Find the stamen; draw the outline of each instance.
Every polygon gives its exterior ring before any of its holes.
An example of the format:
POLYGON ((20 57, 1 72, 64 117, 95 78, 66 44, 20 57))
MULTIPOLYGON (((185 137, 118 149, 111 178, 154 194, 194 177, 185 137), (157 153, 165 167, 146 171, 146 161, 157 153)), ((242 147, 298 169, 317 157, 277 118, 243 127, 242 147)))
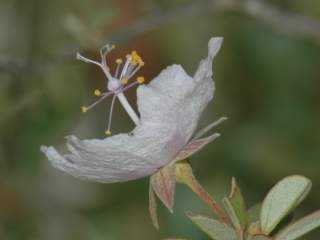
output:
POLYGON ((136 79, 139 84, 143 84, 145 80, 143 76, 138 76, 140 77, 136 77, 138 78, 136 79))
POLYGON ((145 64, 143 60, 140 60, 138 64, 141 66, 144 66, 145 64))
POLYGON ((136 51, 132 51, 131 54, 131 58, 132 58, 131 62, 133 65, 137 65, 138 63, 139 56, 138 55, 136 51))
POLYGON ((110 109, 109 116, 108 124, 107 129, 105 133, 107 134, 105 135, 111 135, 111 130, 112 116, 115 102, 116 96, 116 94, 113 95, 115 96, 113 96, 110 109))
POLYGON ((130 75, 130 74, 133 70, 135 67, 135 65, 131 64, 133 63, 130 63, 127 69, 124 77, 125 77, 129 75, 130 75))
POLYGON ((131 54, 132 60, 132 64, 134 65, 138 65, 136 64, 143 66, 144 64, 144 63, 142 59, 138 54, 136 51, 132 51, 131 54))
POLYGON ((127 78, 129 79, 133 77, 140 69, 142 66, 140 65, 138 65, 130 74, 127 78))
POLYGON ((81 107, 82 112, 84 113, 96 106, 96 105, 105 99, 109 96, 113 94, 113 92, 108 92, 101 94, 102 98, 101 96, 97 101, 94 102, 90 105, 86 107, 84 106, 81 107))
POLYGON ((129 65, 131 61, 131 56, 129 55, 126 56, 127 59, 120 75, 119 79, 122 79, 126 73, 129 65))
POLYGON ((96 96, 100 96, 101 94, 100 90, 99 89, 95 89, 94 94, 96 96))
POLYGON ((129 89, 133 87, 134 86, 140 84, 136 81, 135 81, 131 83, 122 89, 122 92, 124 92, 129 89))
POLYGON ((113 133, 109 130, 106 130, 105 133, 105 134, 109 136, 113 133))
POLYGON ((83 113, 87 112, 88 109, 86 108, 88 107, 82 106, 81 105, 81 110, 83 113))
POLYGON ((115 78, 118 78, 119 76, 119 72, 122 62, 123 62, 122 59, 119 58, 115 61, 117 65, 115 73, 115 78))
POLYGON ((129 89, 136 85, 141 84, 143 84, 145 80, 143 76, 141 76, 137 78, 137 80, 131 83, 122 89, 121 92, 124 92, 129 89))
POLYGON ((121 82, 122 85, 127 85, 129 80, 127 79, 122 79, 121 82))
POLYGON ((115 62, 118 64, 122 64, 123 60, 120 58, 118 58, 118 60, 117 58, 115 62))
POLYGON ((131 54, 129 54, 126 56, 127 60, 124 67, 123 67, 121 75, 119 79, 121 79, 120 80, 124 78, 129 80, 131 78, 137 73, 144 64, 144 63, 141 58, 137 53, 136 51, 132 51, 131 54))

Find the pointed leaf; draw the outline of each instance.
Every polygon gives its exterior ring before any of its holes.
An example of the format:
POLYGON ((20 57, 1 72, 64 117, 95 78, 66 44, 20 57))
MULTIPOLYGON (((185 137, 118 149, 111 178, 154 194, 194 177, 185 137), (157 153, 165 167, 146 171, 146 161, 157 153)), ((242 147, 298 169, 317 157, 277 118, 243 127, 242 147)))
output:
POLYGON ((240 221, 237 216, 233 207, 230 201, 227 197, 224 197, 222 200, 222 202, 226 211, 226 212, 230 219, 235 229, 239 230, 240 229, 241 231, 241 226, 240 221))
POLYGON ((231 220, 233 226, 234 226, 236 233, 238 237, 238 239, 243 239, 243 232, 244 232, 239 219, 230 201, 227 197, 224 197, 222 200, 223 203, 227 214, 228 215, 230 220, 231 220))
POLYGON ((188 212, 188 216, 191 220, 194 223, 203 231, 209 236, 213 239, 218 240, 237 240, 236 232, 229 226, 214 219, 199 215, 194 215, 188 212))
POLYGON ((229 216, 234 226, 238 231, 237 232, 241 233, 244 228, 245 228, 247 220, 245 203, 239 187, 237 185, 235 178, 232 178, 231 192, 229 196, 224 198, 223 201, 224 205, 229 216))
POLYGON ((153 190, 151 182, 150 181, 149 188, 149 211, 152 222, 154 226, 157 230, 159 230, 159 226, 157 212, 157 204, 155 194, 153 190))
POLYGON ((306 196, 310 190, 311 186, 311 181, 303 176, 296 175, 285 178, 276 184, 270 191, 263 202, 260 215, 261 229, 263 233, 267 235, 272 232, 279 222, 299 204, 306 196))
POLYGON ((275 240, 293 240, 298 238, 318 227, 320 227, 320 210, 317 211, 293 223, 289 225, 278 233, 275 237, 275 240))
POLYGON ((191 140, 191 142, 186 145, 178 154, 176 157, 175 161, 185 160, 186 159, 200 150, 209 143, 211 142, 220 136, 220 134, 216 133, 208 137, 204 138, 191 140))
POLYGON ((173 212, 174 199, 175 187, 176 180, 175 179, 175 171, 173 163, 165 166, 156 173, 155 174, 151 176, 151 184, 153 189, 159 198, 163 203, 170 211, 171 212, 173 212))

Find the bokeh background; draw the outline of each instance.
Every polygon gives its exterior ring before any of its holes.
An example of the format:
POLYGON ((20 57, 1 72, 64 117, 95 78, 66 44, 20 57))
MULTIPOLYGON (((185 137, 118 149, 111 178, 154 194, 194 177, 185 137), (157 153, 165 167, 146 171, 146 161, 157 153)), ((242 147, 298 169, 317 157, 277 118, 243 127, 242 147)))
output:
MULTIPOLYGON (((231 0, 194 1, 188 0, 90 0, 55 0, 0 0, 0 214, 0 240, 68 240, 159 239, 172 236, 194 239, 208 239, 184 216, 187 210, 210 215, 209 209, 187 189, 179 184, 177 189, 175 211, 172 216, 161 204, 159 213, 161 228, 159 233, 152 227, 147 208, 148 202, 148 178, 121 184, 98 184, 78 180, 53 169, 39 150, 40 144, 53 145, 63 148, 65 135, 75 134, 82 138, 103 138, 110 101, 105 102, 87 114, 80 113, 80 106, 94 100, 93 89, 105 89, 106 81, 101 71, 95 67, 75 60, 75 53, 79 51, 87 56, 98 58, 98 49, 108 41, 118 46, 110 55, 110 62, 132 50, 138 50, 147 64, 141 71, 148 81, 157 75, 162 68, 173 63, 182 64, 188 73, 192 74, 196 68, 200 59, 207 55, 207 41, 212 36, 225 36, 224 45, 214 63, 216 90, 214 101, 207 107, 201 126, 221 116, 228 116, 229 120, 215 130, 223 134, 221 138, 191 158, 197 176, 210 193, 219 199, 229 191, 231 177, 236 176, 250 206, 262 200, 270 188, 279 180, 287 175, 299 173, 308 177, 313 181, 313 190, 297 211, 298 217, 320 208, 320 78, 320 4, 318 0, 253 1, 231 0)), ((114 116, 113 133, 128 132, 134 127, 118 103, 114 116)), ((319 239, 320 233, 318 229, 303 239, 319 239)), ((127 93, 131 103, 135 105, 135 89, 127 93)))

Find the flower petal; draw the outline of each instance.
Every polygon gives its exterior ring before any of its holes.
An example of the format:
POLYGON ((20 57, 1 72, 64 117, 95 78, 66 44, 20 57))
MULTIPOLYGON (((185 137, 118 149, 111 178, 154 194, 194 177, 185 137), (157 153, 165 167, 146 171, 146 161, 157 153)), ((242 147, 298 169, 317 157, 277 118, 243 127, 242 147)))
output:
POLYGON ((209 50, 208 57, 205 59, 201 61, 195 74, 194 77, 195 82, 204 81, 210 81, 212 76, 212 61, 216 55, 219 51, 221 47, 223 40, 223 38, 221 37, 214 37, 210 39, 208 45, 209 50))
POLYGON ((175 156, 177 147, 181 145, 179 134, 169 128, 161 127, 146 123, 135 128, 132 135, 124 134, 120 134, 101 140, 97 139, 87 140, 80 140, 74 136, 67 136, 67 145, 71 154, 61 155, 53 148, 42 147, 41 149, 56 168, 64 171, 76 177, 101 182, 121 182, 151 175, 161 167, 170 161, 175 156))
POLYGON ((189 141, 197 127, 198 121, 204 109, 213 96, 214 86, 212 75, 212 62, 222 43, 222 38, 212 38, 209 42, 209 53, 207 58, 201 61, 193 79, 189 76, 180 65, 172 65, 164 70, 154 79, 147 85, 140 86, 137 91, 138 101, 138 108, 141 115, 141 124, 149 124, 174 131, 181 138, 175 144, 177 152, 189 141))
POLYGON ((108 166, 105 163, 104 166, 87 163, 86 166, 79 164, 79 159, 74 155, 70 154, 62 155, 57 152, 53 147, 48 147, 42 146, 41 150, 47 157, 54 167, 67 173, 75 177, 82 179, 105 183, 114 182, 126 181, 126 180, 138 178, 149 174, 148 169, 143 169, 133 168, 133 166, 129 166, 123 169, 119 167, 112 166, 108 166))
POLYGON ((52 147, 42 147, 41 150, 47 157, 55 167, 81 179, 86 179, 101 182, 121 182, 151 175, 161 167, 173 159, 176 153, 177 145, 181 146, 179 134, 169 128, 154 126, 147 123, 139 126, 133 131, 133 135, 124 134, 120 134, 101 140, 96 139, 88 140, 80 140, 74 136, 67 136, 67 145, 68 149, 71 154, 61 155, 52 147))
POLYGON ((205 59, 201 60, 197 70, 196 71, 193 78, 195 83, 197 87, 194 92, 194 95, 197 96, 198 105, 196 106, 198 107, 200 112, 202 112, 205 107, 210 100, 212 99, 215 88, 214 83, 212 76, 213 75, 212 64, 214 58, 220 49, 223 41, 223 37, 213 37, 215 38, 211 38, 208 44, 208 51, 209 49, 208 57, 205 59))
POLYGON ((180 65, 172 65, 161 71, 161 73, 148 84, 140 86, 137 90, 138 102, 137 102, 141 118, 142 125, 146 122, 151 122, 155 124, 175 124, 176 116, 180 117, 184 111, 184 105, 183 101, 190 95, 195 87, 193 80, 180 65))

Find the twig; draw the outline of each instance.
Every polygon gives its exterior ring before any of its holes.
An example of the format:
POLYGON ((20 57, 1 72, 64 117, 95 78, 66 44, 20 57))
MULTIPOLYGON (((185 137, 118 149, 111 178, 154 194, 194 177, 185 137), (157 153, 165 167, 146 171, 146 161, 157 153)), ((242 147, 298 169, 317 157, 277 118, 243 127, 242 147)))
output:
MULTIPOLYGON (((264 1, 260 0, 205 0, 201 1, 196 1, 188 5, 184 5, 165 12, 156 10, 151 12, 148 16, 139 19, 123 29, 112 33, 108 33, 108 36, 105 36, 106 42, 115 42, 119 45, 124 43, 133 38, 162 26, 186 17, 194 17, 200 14, 208 13, 217 14, 222 14, 236 11, 242 14, 253 17, 265 23, 270 24, 274 27, 283 31, 297 34, 308 37, 320 42, 320 21, 313 18, 280 10, 279 8, 264 1)), ((34 64, 26 66, 33 69, 31 71, 43 71, 43 65, 62 64, 74 57, 74 53, 77 47, 73 46, 66 46, 64 50, 51 58, 35 62, 34 64)), ((0 63, 0 73, 14 73, 24 70, 27 67, 19 63, 19 61, 10 61, 2 60, 0 63)))
POLYGON ((298 34, 307 37, 309 37, 315 40, 320 41, 320 21, 308 16, 304 16, 288 12, 283 11, 272 5, 264 1, 254 0, 246 0, 242 2, 242 7, 241 11, 250 16, 260 20, 264 23, 270 24, 274 27, 280 30, 285 32, 298 34))

